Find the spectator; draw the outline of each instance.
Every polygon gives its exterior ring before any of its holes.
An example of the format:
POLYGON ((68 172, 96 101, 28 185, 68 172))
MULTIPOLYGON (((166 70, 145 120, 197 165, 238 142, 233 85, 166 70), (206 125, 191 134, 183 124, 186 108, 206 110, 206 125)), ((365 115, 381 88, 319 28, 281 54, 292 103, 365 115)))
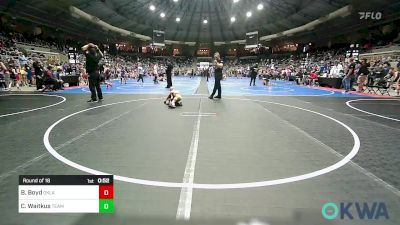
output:
POLYGON ((347 71, 345 77, 343 79, 343 85, 345 89, 345 92, 351 91, 352 89, 351 83, 351 79, 352 79, 354 75, 355 67, 354 59, 352 58, 350 58, 348 68, 347 66, 347 71))
POLYGON ((35 75, 36 85, 36 89, 38 90, 42 89, 43 81, 43 67, 41 63, 36 59, 35 60, 33 64, 33 67, 35 75))
POLYGON ((396 91, 397 96, 400 96, 400 74, 399 69, 400 68, 396 67, 394 69, 394 78, 393 80, 395 85, 396 91))
POLYGON ((366 59, 363 59, 361 63, 361 67, 359 69, 357 73, 358 76, 357 81, 358 87, 358 91, 359 93, 364 91, 364 86, 368 76, 370 72, 369 73, 368 67, 370 66, 366 59))
POLYGON ((8 71, 6 67, 2 61, 0 61, 0 87, 2 87, 4 91, 5 90, 9 90, 7 84, 6 79, 6 75, 8 72, 8 71))
POLYGON ((46 71, 44 72, 43 81, 44 86, 45 84, 45 89, 43 90, 49 90, 50 87, 51 89, 52 90, 57 90, 61 87, 59 87, 59 83, 53 76, 52 66, 48 66, 46 71))
POLYGON ((32 80, 33 74, 32 67, 31 67, 27 65, 26 67, 27 77, 27 81, 29 86, 33 85, 32 84, 32 80))

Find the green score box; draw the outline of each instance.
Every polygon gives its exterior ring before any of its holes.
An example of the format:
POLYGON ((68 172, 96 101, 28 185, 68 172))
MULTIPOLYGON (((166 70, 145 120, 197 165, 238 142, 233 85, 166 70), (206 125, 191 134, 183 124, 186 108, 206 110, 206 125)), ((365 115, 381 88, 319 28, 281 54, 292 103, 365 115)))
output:
POLYGON ((99 213, 113 213, 114 211, 114 201, 111 199, 99 199, 99 213))

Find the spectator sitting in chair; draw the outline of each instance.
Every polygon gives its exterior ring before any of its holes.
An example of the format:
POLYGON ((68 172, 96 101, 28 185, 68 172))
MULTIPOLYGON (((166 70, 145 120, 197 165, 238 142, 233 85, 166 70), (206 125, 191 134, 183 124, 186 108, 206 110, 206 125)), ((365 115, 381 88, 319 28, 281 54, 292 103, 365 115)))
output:
POLYGON ((317 73, 314 71, 312 71, 308 77, 308 84, 311 85, 315 85, 316 80, 317 82, 318 77, 317 73))
POLYGON ((53 73, 53 77, 58 83, 58 85, 59 89, 64 90, 64 84, 63 86, 64 81, 61 78, 61 76, 62 70, 60 66, 58 69, 57 67, 57 71, 53 73))
POLYGON ((43 84, 45 85, 45 89, 44 87, 43 91, 50 90, 51 87, 51 90, 56 90, 60 89, 60 82, 56 79, 53 76, 52 67, 50 66, 48 66, 47 69, 44 74, 43 79, 43 84))
POLYGON ((299 86, 302 82, 303 76, 303 75, 302 71, 299 69, 297 69, 295 74, 296 82, 299 86))

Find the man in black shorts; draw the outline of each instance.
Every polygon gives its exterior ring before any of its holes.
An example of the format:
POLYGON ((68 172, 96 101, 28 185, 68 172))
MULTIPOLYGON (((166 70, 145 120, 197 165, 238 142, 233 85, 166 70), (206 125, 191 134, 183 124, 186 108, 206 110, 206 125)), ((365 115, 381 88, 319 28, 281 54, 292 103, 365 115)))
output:
POLYGON ((89 88, 91 92, 91 99, 87 102, 97 102, 97 98, 98 96, 99 101, 103 100, 102 91, 100 85, 101 79, 99 71, 99 64, 100 60, 103 56, 102 52, 99 50, 98 46, 91 43, 88 44, 82 47, 82 49, 85 53, 86 59, 86 72, 88 73, 89 77, 89 88), (96 95, 96 90, 97 91, 97 97, 96 95))
POLYGON ((221 98, 221 82, 223 75, 222 76, 223 65, 222 61, 218 52, 217 51, 214 55, 214 64, 215 70, 214 68, 215 79, 214 88, 212 94, 208 97, 211 99, 213 99, 216 92, 218 89, 218 95, 214 98, 221 98))
POLYGON ((250 86, 252 86, 252 82, 254 87, 255 86, 256 76, 257 78, 257 73, 258 65, 256 64, 254 65, 250 68, 250 74, 251 78, 250 82, 250 86))
POLYGON ((173 65, 170 63, 168 63, 166 71, 167 80, 167 84, 166 88, 168 88, 172 87, 172 75, 173 65))

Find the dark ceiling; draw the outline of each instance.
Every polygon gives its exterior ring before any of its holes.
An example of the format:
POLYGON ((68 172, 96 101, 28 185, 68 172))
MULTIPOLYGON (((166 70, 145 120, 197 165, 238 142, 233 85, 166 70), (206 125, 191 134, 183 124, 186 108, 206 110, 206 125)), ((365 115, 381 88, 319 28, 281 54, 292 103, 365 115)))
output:
POLYGON ((166 40, 201 42, 214 42, 224 41, 241 40, 245 38, 245 33, 252 31, 259 30, 260 35, 272 34, 302 25, 316 19, 348 4, 350 0, 240 0, 235 3, 231 0, 178 0, 178 3, 171 0, 154 0, 150 1, 142 0, 115 0, 95 1, 73 0, 70 3, 76 7, 107 22, 112 25, 137 33, 149 36, 152 36, 152 29, 162 30, 166 30, 166 40), (257 5, 262 3, 264 7, 262 10, 257 10, 257 5), (252 15, 249 19, 245 16, 247 11, 251 11, 252 15), (156 8, 153 12, 149 9, 150 5, 154 5, 156 8), (230 20, 231 16, 235 16, 236 20, 233 24, 230 20), (167 15, 163 18, 159 17, 162 11, 167 15), (175 21, 176 17, 181 17, 179 24, 175 21), (204 17, 208 20, 208 24, 203 24, 204 17))
POLYGON ((366 1, 360 0, 240 0, 236 3, 231 0, 179 0, 175 2, 171 0, 66 0, 0 0, 0 11, 16 18, 22 18, 37 24, 49 27, 56 27, 65 34, 78 35, 89 38, 104 37, 118 39, 116 34, 102 29, 84 19, 72 17, 68 7, 73 6, 116 27, 151 37, 153 30, 165 30, 167 40, 203 43, 222 42, 245 39, 245 32, 259 30, 259 36, 274 34, 297 27, 322 17, 349 4, 354 8, 351 16, 335 19, 319 26, 314 29, 289 37, 282 37, 293 39, 300 36, 304 41, 308 38, 316 39, 324 37, 328 38, 374 24, 380 23, 382 21, 359 20, 358 11, 381 11, 385 20, 399 19, 400 10, 400 0, 370 0, 366 1), (246 11, 252 11, 252 17, 246 18, 246 11), (263 3, 263 10, 257 10, 257 5, 263 3), (236 21, 232 24, 230 20, 231 16, 236 16, 236 21), (148 8, 153 4, 156 8, 153 12, 148 8), (178 24, 175 20, 176 16, 182 18, 178 24), (206 25, 202 23, 205 18, 209 21, 206 25), (160 17, 161 12, 165 12, 165 18, 160 17))

